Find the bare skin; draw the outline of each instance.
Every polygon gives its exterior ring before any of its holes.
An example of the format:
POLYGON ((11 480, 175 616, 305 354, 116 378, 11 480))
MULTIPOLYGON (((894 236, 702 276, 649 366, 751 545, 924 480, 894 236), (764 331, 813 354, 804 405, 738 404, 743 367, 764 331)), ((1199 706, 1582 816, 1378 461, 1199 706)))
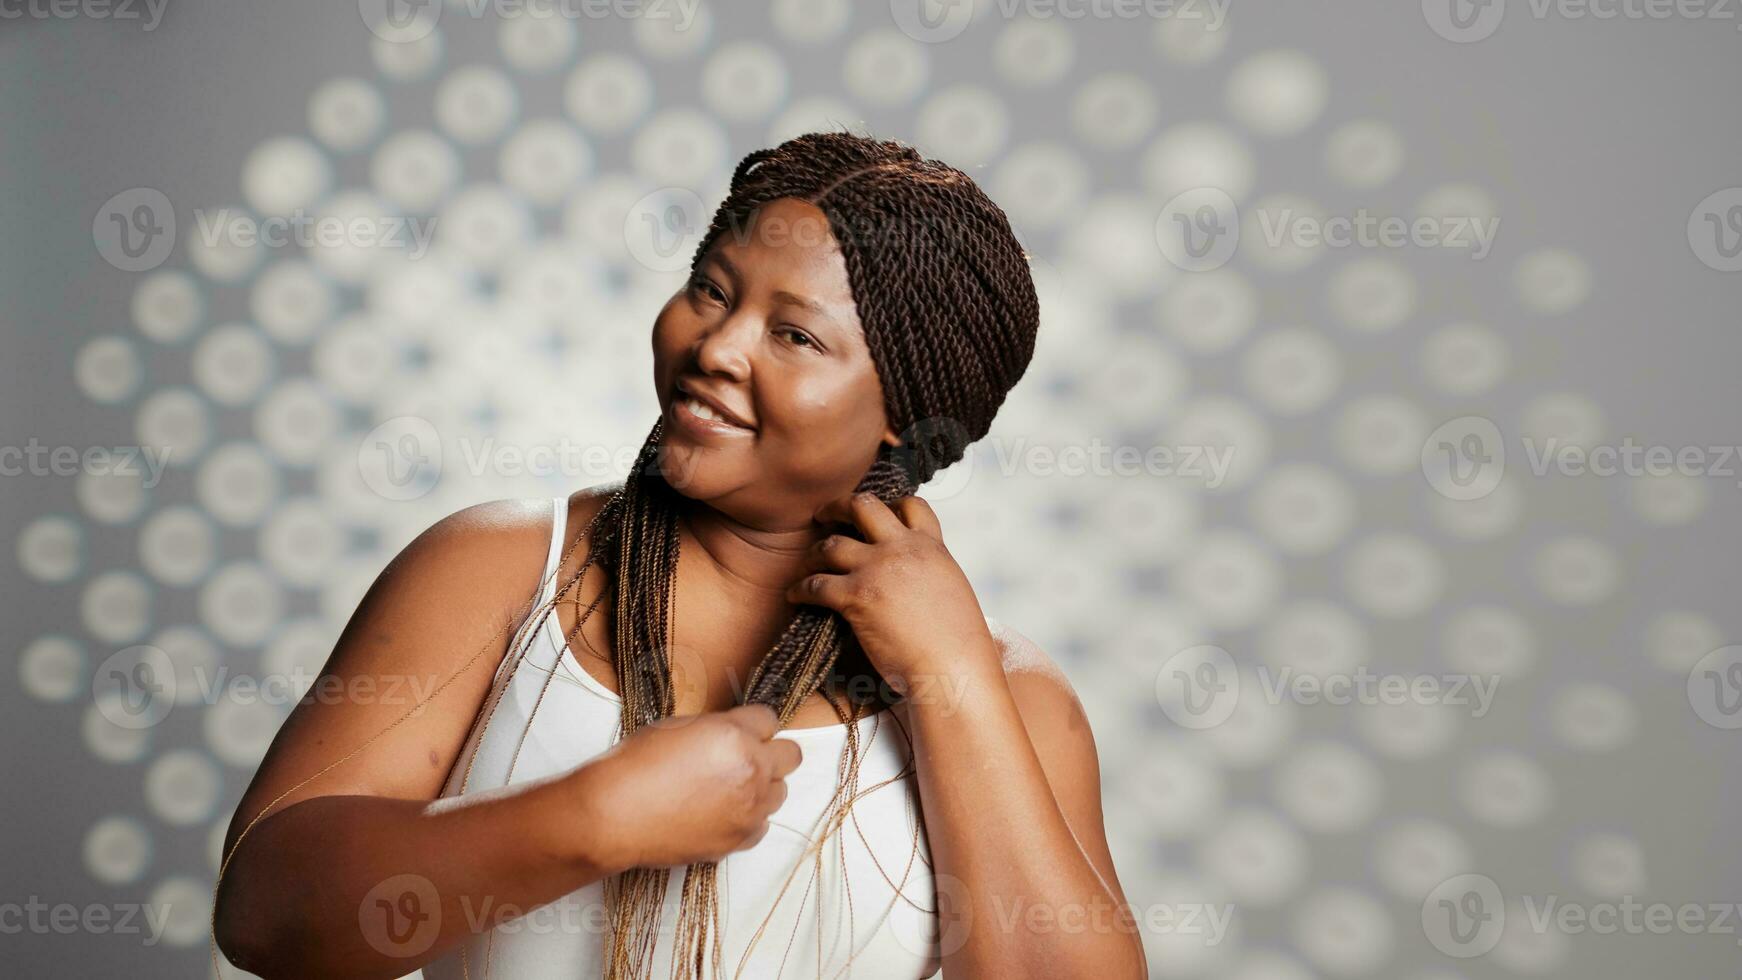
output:
MULTIPOLYGON (((445 799, 438 798, 538 582, 551 528, 547 501, 502 501, 470 508, 436 524, 390 563, 357 609, 324 669, 339 691, 397 676, 419 691, 453 678, 424 708, 370 743, 411 707, 377 698, 325 698, 299 705, 275 740, 231 823, 225 853, 265 806, 288 792, 239 847, 218 894, 216 940, 233 962, 261 976, 401 977, 498 920, 477 921, 482 904, 527 910, 630 867, 718 860, 759 841, 799 759, 795 742, 774 738, 773 712, 760 706, 734 708, 749 673, 802 603, 825 605, 847 615, 881 673, 915 692, 930 679, 957 698, 910 697, 923 812, 946 921, 962 923, 944 951, 944 976, 1145 976, 1141 945, 1131 930, 1041 931, 1003 926, 997 914, 1013 902, 1067 909, 1126 906, 1104 837, 1095 746, 1074 692, 1043 652, 1012 631, 991 632, 925 505, 910 498, 898 512, 845 502, 882 443, 894 444, 839 252, 814 206, 784 199, 762 209, 747 241, 722 240, 693 280, 662 309, 652 331, 656 389, 667 420, 667 476, 684 496, 672 637, 677 723, 647 727, 606 754, 552 778, 445 799), (383 942, 360 925, 359 911, 383 881, 407 873, 428 881, 441 928, 412 949, 383 942), (675 423, 680 383, 749 425, 733 432, 675 423), (304 786, 302 781, 355 751, 347 761, 304 786), (839 546, 850 530, 860 551, 839 546)), ((601 607, 570 646, 581 668, 615 691, 608 611, 601 607)), ((582 533, 612 487, 596 487, 571 496, 567 545, 582 533)), ((839 724, 833 707, 818 693, 803 703, 787 728, 839 724)), ((558 607, 565 634, 603 582, 590 572, 576 605, 558 607)), ((585 546, 558 573, 567 581, 585 546)))

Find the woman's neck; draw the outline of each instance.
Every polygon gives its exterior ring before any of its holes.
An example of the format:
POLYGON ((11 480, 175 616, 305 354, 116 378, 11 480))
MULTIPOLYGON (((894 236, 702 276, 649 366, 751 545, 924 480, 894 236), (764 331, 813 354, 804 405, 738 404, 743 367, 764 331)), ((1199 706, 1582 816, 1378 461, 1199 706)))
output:
POLYGON ((829 532, 813 522, 795 523, 789 527, 757 527, 746 524, 704 503, 680 497, 679 532, 695 542, 700 563, 719 575, 724 584, 760 598, 781 597, 803 572, 805 551, 829 532))

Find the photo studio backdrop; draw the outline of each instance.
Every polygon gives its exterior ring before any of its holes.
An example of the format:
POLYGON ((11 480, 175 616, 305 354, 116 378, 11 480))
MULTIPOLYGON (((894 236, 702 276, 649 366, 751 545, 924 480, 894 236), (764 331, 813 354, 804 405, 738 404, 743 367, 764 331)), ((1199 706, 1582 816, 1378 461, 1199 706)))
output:
POLYGON ((506 496, 547 496, 617 479, 656 416, 648 332, 744 152, 828 127, 905 140, 971 174, 1002 207, 1032 254, 1043 322, 1034 361, 983 443, 924 490, 988 612, 1039 642, 1076 684, 1100 745, 1107 827, 1158 978, 1731 976, 1742 952, 1719 924, 1603 931, 1548 915, 1742 902, 1742 853, 1737 850, 1742 620, 1738 613, 1737 300, 1742 290, 1742 137, 1734 121, 1742 36, 1724 10, 1524 3, 869 3, 864 2, 280 4, 180 0, 168 5, 33 7, 0 25, 0 288, 7 680, 0 688, 9 801, 4 842, 12 975, 187 977, 205 972, 209 899, 222 835, 253 768, 384 562, 430 523, 468 504, 506 496), (63 929, 29 905, 76 907, 81 924, 63 929))

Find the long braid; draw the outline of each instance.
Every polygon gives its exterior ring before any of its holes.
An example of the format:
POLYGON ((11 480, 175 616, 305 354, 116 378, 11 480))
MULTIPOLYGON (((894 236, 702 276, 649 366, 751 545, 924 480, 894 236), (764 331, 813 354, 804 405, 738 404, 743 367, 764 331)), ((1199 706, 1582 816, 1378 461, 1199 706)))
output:
MULTIPOLYGON (((812 133, 745 156, 734 170, 729 192, 695 252, 692 274, 721 235, 747 237, 756 209, 780 197, 804 200, 824 211, 843 256, 870 355, 877 369, 890 422, 901 435, 900 447, 883 447, 857 487, 892 504, 965 455, 968 445, 984 436, 1008 391, 1022 376, 1033 352, 1039 309, 1026 257, 1001 210, 964 174, 899 143, 842 133, 812 133)), ((657 466, 663 424, 656 421, 623 487, 599 514, 602 531, 588 547, 607 548, 617 616, 613 660, 623 704, 621 736, 674 711, 669 644, 679 539, 675 493, 657 466)), ((847 725, 849 757, 857 760, 857 717, 874 700, 892 701, 886 685, 858 647, 846 622, 830 609, 805 605, 749 677, 744 701, 773 706, 783 727, 809 695, 820 690, 847 725), (845 682, 850 708, 826 689, 829 681, 845 682)), ((607 977, 642 980, 651 974, 670 868, 634 868, 606 882, 606 899, 615 926, 607 977)), ((721 973, 717 864, 705 861, 686 868, 674 947, 672 978, 684 980, 721 973)), ((847 783, 856 787, 856 760, 847 783)))

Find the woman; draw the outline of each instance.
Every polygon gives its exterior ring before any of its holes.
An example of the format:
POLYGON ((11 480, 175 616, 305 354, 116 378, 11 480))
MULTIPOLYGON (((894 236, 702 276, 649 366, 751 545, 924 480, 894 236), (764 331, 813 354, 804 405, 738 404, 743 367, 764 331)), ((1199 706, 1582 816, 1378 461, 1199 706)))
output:
POLYGON ((624 483, 554 501, 486 503, 443 519, 395 558, 361 603, 324 670, 331 691, 386 677, 430 693, 411 710, 382 698, 322 698, 299 706, 272 745, 231 826, 214 914, 214 938, 235 964, 263 976, 445 977, 647 976, 1100 977, 1144 976, 1143 953, 1104 840, 1095 748, 1075 693, 1042 651, 986 619, 917 487, 982 436, 1032 354, 1039 313, 1025 257, 1002 212, 963 174, 891 141, 815 133, 746 156, 692 263, 691 278, 658 315, 652 335, 661 416, 624 483))

